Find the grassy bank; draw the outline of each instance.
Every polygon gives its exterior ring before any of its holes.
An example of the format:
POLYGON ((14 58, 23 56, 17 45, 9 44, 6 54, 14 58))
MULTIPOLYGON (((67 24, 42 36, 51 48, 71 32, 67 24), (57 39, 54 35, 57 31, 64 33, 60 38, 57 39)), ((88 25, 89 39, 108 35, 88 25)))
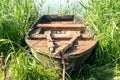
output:
MULTIPOLYGON (((48 80, 46 79, 55 80, 59 80, 59 74, 55 74, 60 72, 58 71, 60 70, 49 69, 41 65, 40 64, 31 54, 30 56, 30 52, 25 43, 24 39, 25 35, 29 28, 37 19, 40 14, 39 13, 41 12, 36 11, 36 8, 34 4, 34 0, 1 0, 0 3, 0 39, 0 55, 4 55, 5 57, 5 61, 7 77, 8 80, 48 80)), ((0 79, 3 80, 3 74, 0 70, 0 79)))
POLYGON ((19 0, 21 1, 17 0, 11 0, 5 1, 7 0, 1 0, 0 3, 0 9, 1 7, 0 14, 0 30, 1 34, 0 35, 0 39, 9 39, 15 42, 20 43, 22 39, 23 39, 25 34, 32 22, 35 22, 33 21, 37 18, 34 18, 38 16, 37 15, 36 8, 34 7, 33 0, 19 0))
MULTIPOLYGON (((88 3, 90 4, 86 7, 86 13, 85 17, 86 25, 90 27, 94 32, 94 35, 95 33, 98 41, 99 41, 99 45, 98 45, 94 55, 91 58, 89 62, 90 66, 90 71, 88 72, 86 72, 90 74, 88 76, 93 78, 95 80, 116 80, 120 79, 120 75, 119 77, 120 71, 120 67, 119 69, 120 63, 120 41, 119 37, 120 33, 120 14, 119 9, 120 11, 119 4, 120 6, 120 1, 114 0, 90 0, 92 1, 88 3)), ((88 77, 87 79, 89 79, 88 77)), ((86 76, 85 77, 86 79, 86 76)))
POLYGON ((96 63, 98 65, 104 65, 110 63, 112 61, 116 63, 114 64, 119 64, 120 51, 119 46, 120 48, 120 41, 119 37, 120 33, 120 20, 119 11, 120 9, 118 8, 120 4, 119 1, 115 0, 114 1, 110 0, 105 0, 103 1, 97 0, 93 1, 91 1, 90 4, 86 10, 86 20, 85 20, 87 25, 91 27, 92 30, 94 30, 94 32, 97 36, 97 40, 99 41, 99 45, 96 51, 95 58, 96 59, 94 63, 96 63), (98 3, 100 4, 97 4, 98 3))
MULTIPOLYGON (((30 52, 27 46, 24 41, 25 34, 33 23, 33 22, 37 20, 38 16, 40 16, 40 11, 37 11, 37 9, 33 3, 35 2, 32 0, 1 0, 0 3, 0 50, 0 54, 5 56, 6 62, 5 60, 6 65, 7 73, 8 80, 60 80, 60 75, 59 77, 60 72, 59 70, 51 69, 45 67, 41 65, 40 64, 33 56, 29 54, 30 52)), ((120 1, 114 0, 91 0, 87 6, 82 5, 85 10, 85 15, 84 17, 86 25, 90 27, 96 36, 96 38, 99 42, 99 44, 94 52, 93 56, 90 59, 86 64, 82 65, 81 65, 79 70, 74 76, 71 80, 116 80, 120 79, 120 67, 119 69, 120 63, 120 41, 119 37, 120 33, 120 14, 119 9, 120 11, 119 5, 120 7, 120 1)), ((73 2, 74 6, 70 5, 65 9, 61 9, 57 12, 60 13, 71 14, 75 14, 80 15, 81 13, 81 8, 77 8, 82 3, 78 3, 74 4, 73 2)), ((0 78, 2 74, 2 72, 1 71, 0 74, 0 78)), ((70 78, 67 79, 70 80, 70 78)), ((48 13, 49 15, 49 10, 48 13)))

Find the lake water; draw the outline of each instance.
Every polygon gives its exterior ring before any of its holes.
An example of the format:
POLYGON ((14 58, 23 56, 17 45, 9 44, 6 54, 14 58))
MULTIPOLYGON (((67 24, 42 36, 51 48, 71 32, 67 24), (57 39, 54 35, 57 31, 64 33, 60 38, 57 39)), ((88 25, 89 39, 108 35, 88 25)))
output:
POLYGON ((84 8, 79 4, 82 3, 83 5, 87 5, 88 1, 89 0, 35 0, 35 4, 38 10, 41 14, 49 14, 47 13, 51 14, 55 14, 59 13, 60 10, 63 9, 61 10, 68 9, 69 9, 70 14, 71 14, 75 13, 73 12, 75 8, 76 11, 76 9, 81 11, 80 14, 84 13, 84 8))

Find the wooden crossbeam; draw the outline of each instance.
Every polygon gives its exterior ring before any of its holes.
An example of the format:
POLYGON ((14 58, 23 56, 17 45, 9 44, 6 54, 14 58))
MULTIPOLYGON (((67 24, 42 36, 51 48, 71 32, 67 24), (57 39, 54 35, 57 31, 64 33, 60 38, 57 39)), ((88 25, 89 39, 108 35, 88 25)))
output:
POLYGON ((82 34, 80 32, 79 34, 75 34, 71 40, 70 39, 69 43, 60 47, 60 50, 57 51, 53 54, 56 55, 57 55, 61 53, 65 53, 65 51, 69 49, 73 44, 77 38, 82 34))
POLYGON ((73 24, 75 22, 71 21, 55 21, 50 23, 51 24, 59 24, 57 23, 62 24, 60 23, 65 24, 73 24))
POLYGON ((36 27, 39 27, 44 29, 45 30, 52 30, 50 31, 59 30, 57 31, 61 30, 59 31, 66 30, 71 30, 76 31, 74 30, 79 31, 85 31, 85 27, 84 24, 61 24, 57 23, 55 24, 37 24, 36 27))
MULTIPOLYGON (((51 37, 54 39, 71 39, 73 37, 71 35, 67 34, 51 34, 51 37)), ((33 39, 46 39, 48 37, 44 34, 36 34, 31 37, 33 39)), ((83 34, 82 33, 81 38, 89 40, 90 39, 92 39, 92 36, 89 34, 83 34)))

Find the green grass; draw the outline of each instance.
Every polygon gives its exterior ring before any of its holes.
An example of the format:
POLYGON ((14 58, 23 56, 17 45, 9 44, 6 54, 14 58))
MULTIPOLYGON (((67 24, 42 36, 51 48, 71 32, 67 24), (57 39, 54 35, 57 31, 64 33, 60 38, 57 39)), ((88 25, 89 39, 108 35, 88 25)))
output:
POLYGON ((25 34, 29 27, 34 21, 34 19, 37 19, 34 17, 38 17, 37 16, 36 8, 34 7, 33 0, 9 0, 5 1, 7 0, 1 0, 0 3, 0 9, 1 7, 0 14, 0 30, 1 34, 0 35, 0 39, 9 39, 15 42, 20 43, 22 39, 23 39, 25 34))
MULTIPOLYGON (((29 28, 38 17, 38 12, 36 12, 36 9, 34 5, 34 1, 32 0, 11 0, 5 1, 7 0, 1 0, 0 3, 0 39, 0 55, 4 55, 6 60, 5 62, 6 66, 7 74, 7 79, 10 80, 46 80, 59 80, 59 74, 55 74, 58 73, 59 73, 60 70, 48 69, 48 68, 41 65, 40 64, 31 54, 30 56, 30 51, 25 47, 26 45, 24 41, 24 39, 25 35, 29 28)), ((1 72, 0 75, 0 79, 3 79, 2 74, 1 72)))
MULTIPOLYGON (((8 59, 9 60, 10 58, 10 62, 6 63, 9 64, 8 67, 8 76, 9 78, 7 79, 12 80, 34 80, 32 79, 37 80, 59 80, 60 77, 58 76, 60 75, 55 73, 55 69, 48 69, 48 68, 41 65, 40 64, 33 56, 29 54, 29 52, 22 50, 17 51, 19 52, 11 53, 8 59)), ((60 72, 58 71, 57 71, 58 73, 60 72)))
MULTIPOLYGON (((33 56, 29 54, 30 52, 24 41, 24 39, 25 35, 29 28, 38 17, 41 13, 34 5, 32 0, 1 0, 0 3, 0 51, 0 55, 4 55, 6 60, 6 64, 7 74, 8 80, 60 80, 60 70, 50 69, 40 64, 33 56)), ((120 67, 119 69, 120 63, 120 41, 119 37, 120 33, 120 5, 120 1, 116 0, 91 0, 87 6, 86 5, 82 5, 85 10, 85 13, 83 17, 86 24, 88 26, 93 30, 94 34, 96 34, 96 38, 99 42, 99 43, 93 55, 86 64, 82 65, 81 64, 79 71, 72 77, 74 78, 67 78, 67 80, 119 80, 120 78, 120 67)), ((73 14, 80 15, 81 13, 81 9, 79 6, 82 4, 78 2, 77 3, 73 3, 69 5, 68 5, 66 9, 60 8, 60 10, 58 10, 58 13, 73 14)), ((43 0, 41 4, 41 8, 44 3, 44 0, 43 0)), ((0 70, 0 80, 1 78, 2 73, 0 70)), ((48 13, 49 15, 49 10, 48 13)))
MULTIPOLYGON (((19 0, 21 1, 17 0, 1 0, 0 3, 0 10, 1 8, 0 13, 0 39, 7 39, 12 42, 16 44, 15 47, 16 47, 15 50, 18 50, 19 49, 18 45, 23 46, 25 46, 26 45, 24 39, 26 33, 31 25, 37 18, 38 12, 36 12, 36 9, 33 3, 33 0, 19 0)), ((10 50, 11 52, 11 48, 10 45, 12 44, 4 44, 7 42, 1 42, 0 40, 0 52, 2 52, 6 54, 7 52, 8 54, 10 50)))
MULTIPOLYGON (((119 37, 120 33, 120 18, 119 14, 120 7, 119 9, 120 3, 120 1, 114 0, 91 0, 91 2, 89 2, 89 4, 86 9, 85 21, 87 26, 88 26, 94 31, 94 35, 95 33, 98 41, 99 41, 99 45, 98 45, 94 55, 91 58, 89 62, 90 65, 88 66, 91 66, 89 73, 91 73, 87 76, 89 76, 87 79, 89 80, 90 76, 91 77, 94 78, 91 80, 119 80, 120 78, 120 76, 116 74, 119 74, 120 70, 119 66, 120 62, 120 41, 119 37), (115 72, 117 71, 118 73, 115 72)), ((88 74, 83 74, 86 76, 82 77, 86 80, 87 75, 88 74)), ((87 71, 86 69, 85 72, 87 71)))
POLYGON ((120 5, 119 1, 115 0, 114 1, 110 0, 106 0, 102 1, 100 0, 96 0, 89 3, 91 4, 86 10, 86 24, 90 26, 94 31, 95 34, 97 34, 97 40, 99 41, 99 45, 96 52, 96 63, 99 62, 98 66, 99 65, 100 65, 108 63, 112 61, 116 61, 115 62, 119 59, 120 55, 120 48, 119 50, 120 45, 120 41, 119 37, 120 33, 120 20, 119 11, 120 9, 117 7, 120 5), (100 4, 97 4, 98 3, 100 4))

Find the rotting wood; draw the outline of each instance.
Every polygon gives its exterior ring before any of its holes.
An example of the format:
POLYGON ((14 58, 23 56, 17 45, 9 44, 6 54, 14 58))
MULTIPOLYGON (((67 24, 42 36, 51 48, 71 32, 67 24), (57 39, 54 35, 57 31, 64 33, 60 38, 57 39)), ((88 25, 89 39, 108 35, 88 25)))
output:
POLYGON ((64 52, 73 45, 74 41, 82 34, 80 33, 78 34, 73 35, 73 37, 69 42, 68 44, 61 46, 60 50, 57 51, 53 54, 56 55, 57 55, 61 53, 62 52, 64 52))
POLYGON ((41 30, 41 28, 37 28, 39 29, 36 29, 35 34, 39 34, 41 30))
POLYGON ((36 28, 33 30, 29 32, 33 34, 30 35, 33 36, 35 34, 40 34, 41 30, 41 28, 37 27, 39 28, 36 28))
POLYGON ((51 31, 46 31, 47 37, 47 43, 49 51, 52 53, 55 51, 54 46, 53 39, 52 41, 51 35, 51 31))
POLYGON ((75 22, 71 21, 55 21, 50 23, 51 24, 59 24, 57 23, 66 24, 73 24, 75 22))
POLYGON ((72 28, 79 28, 84 27, 84 24, 38 24, 37 27, 46 28, 46 27, 57 28, 55 27, 59 28, 63 28, 65 27, 72 28))
MULTIPOLYGON (((73 37, 69 34, 51 34, 51 37, 54 39, 71 39, 73 37)), ((48 37, 44 34, 36 34, 38 35, 34 35, 30 38, 33 39, 46 39, 48 37)), ((90 34, 82 34, 80 38, 85 40, 89 40, 93 38, 92 37, 90 34)))
POLYGON ((75 17, 73 16, 67 15, 67 17, 62 15, 63 16, 55 15, 45 15, 36 22, 35 25, 33 25, 27 36, 31 36, 29 37, 27 37, 26 40, 25 40, 31 49, 31 51, 34 50, 36 50, 36 53, 33 55, 41 62, 46 64, 43 64, 43 65, 54 68, 59 67, 59 68, 63 68, 63 76, 63 80, 65 79, 65 73, 71 74, 76 68, 77 71, 77 67, 81 64, 86 61, 89 55, 90 57, 91 52, 96 45, 97 43, 97 41, 95 41, 92 35, 86 34, 87 30, 85 33, 85 26, 78 26, 79 24, 83 24, 83 20, 82 22, 80 18, 79 20, 79 17, 75 17), (55 52, 51 53, 48 48, 49 43, 53 43, 52 45, 54 46, 55 52), (72 33, 76 32, 81 32, 80 38, 79 35, 73 42, 69 42, 76 36, 72 33), (32 31, 34 31, 40 28, 42 29, 40 33, 37 34, 32 31), (41 56, 44 56, 44 54, 46 58, 47 56, 45 63, 41 56), (49 37, 51 37, 51 39, 48 39, 47 31, 52 31, 49 33, 49 37), (53 58, 51 62, 48 58, 50 57, 53 58), (66 58, 66 55, 70 57, 68 58, 66 58), (62 61, 62 65, 61 62, 61 58, 63 58, 62 61), (55 61, 54 66, 50 64, 53 64, 55 61), (69 63, 69 65, 65 64, 68 63, 69 63), (65 57, 65 61, 64 63, 64 59, 65 57), (38 56, 39 54, 41 57, 38 56), (72 36, 73 34, 74 36, 74 37, 72 36), (43 25, 45 26, 40 26, 43 25), (55 55, 53 54, 56 53, 55 55), (54 39, 54 43, 53 41, 54 39), (49 61, 49 65, 48 63, 49 61), (50 41, 52 42, 49 42, 50 41), (80 64, 77 64, 78 63, 80 64), (62 66, 63 64, 63 67, 62 66))
POLYGON ((85 27, 84 24, 37 24, 36 27, 39 27, 44 29, 45 30, 49 30, 54 31, 55 30, 60 31, 65 30, 69 31, 68 30, 76 31, 74 30, 79 31, 85 31, 85 27))

